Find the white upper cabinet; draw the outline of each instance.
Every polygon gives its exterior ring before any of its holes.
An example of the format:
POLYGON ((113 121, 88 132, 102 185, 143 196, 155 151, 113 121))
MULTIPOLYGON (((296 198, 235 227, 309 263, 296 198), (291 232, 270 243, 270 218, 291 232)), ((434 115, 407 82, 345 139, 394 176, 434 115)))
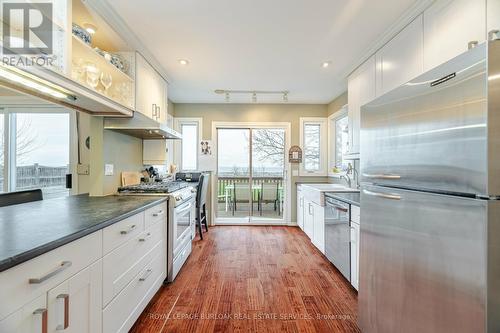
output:
POLYGON ((423 15, 420 15, 376 53, 377 71, 377 96, 382 95, 423 73, 423 15))
POLYGON ((500 0, 488 0, 487 3, 487 30, 488 32, 496 30, 500 30, 500 0))
POLYGON ((373 100, 376 96, 376 71, 375 56, 372 56, 355 71, 351 75, 348 79, 348 108, 349 130, 349 154, 358 154, 360 151, 360 111, 361 107, 373 100))
POLYGON ((469 43, 481 43, 485 41, 486 37, 486 4, 485 0, 437 0, 433 5, 424 12, 424 70, 427 71, 443 63, 468 50, 469 43))
POLYGON ((137 111, 159 122, 165 123, 167 120, 167 107, 168 103, 167 88, 167 83, 161 76, 147 61, 143 56, 136 52, 136 111, 137 111))

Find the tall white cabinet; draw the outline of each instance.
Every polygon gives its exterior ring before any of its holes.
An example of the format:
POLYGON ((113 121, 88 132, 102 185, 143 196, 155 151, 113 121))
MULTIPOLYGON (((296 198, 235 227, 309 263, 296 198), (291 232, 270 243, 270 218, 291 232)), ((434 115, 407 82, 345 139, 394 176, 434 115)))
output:
POLYGON ((360 154, 360 112, 361 106, 373 100, 376 96, 376 73, 375 56, 372 56, 355 71, 348 77, 348 98, 349 104, 348 109, 349 131, 349 154, 360 154))
POLYGON ((483 0, 437 0, 434 4, 425 11, 423 15, 424 31, 424 70, 427 71, 439 65, 468 50, 470 43, 483 43, 486 38, 486 2, 483 0))
POLYGON ((377 92, 377 96, 382 95, 423 73, 423 49, 424 45, 423 36, 423 15, 420 15, 397 35, 376 53, 377 92))

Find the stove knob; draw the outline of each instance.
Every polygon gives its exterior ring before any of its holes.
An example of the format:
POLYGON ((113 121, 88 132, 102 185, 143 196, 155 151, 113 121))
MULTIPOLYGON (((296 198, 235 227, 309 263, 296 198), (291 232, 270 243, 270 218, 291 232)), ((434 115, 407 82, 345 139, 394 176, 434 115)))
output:
POLYGON ((191 193, 195 193, 198 191, 194 188, 192 188, 191 191, 191 193))
POLYGON ((180 196, 176 196, 175 199, 177 201, 181 201, 182 197, 180 196))

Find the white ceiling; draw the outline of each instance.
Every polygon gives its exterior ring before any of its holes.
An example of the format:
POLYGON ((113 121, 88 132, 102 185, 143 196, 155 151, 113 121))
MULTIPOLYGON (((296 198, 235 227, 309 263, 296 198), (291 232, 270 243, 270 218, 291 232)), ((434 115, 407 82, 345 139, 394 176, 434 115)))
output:
MULTIPOLYGON (((245 1, 225 0, 143 0, 139 1, 121 0, 107 0, 162 65, 169 76, 169 98, 176 103, 224 103, 224 96, 215 94, 214 89, 247 90, 290 90, 289 103, 328 103, 346 89, 345 75, 368 48, 372 46, 416 0, 249 0, 245 1), (325 70, 320 64, 330 59, 333 64, 325 70), (178 63, 178 59, 189 59, 190 65, 182 66, 178 63)), ((261 96, 258 102, 282 102, 281 97, 267 97, 261 96)), ((251 96, 232 97, 230 102, 251 102, 251 96)))

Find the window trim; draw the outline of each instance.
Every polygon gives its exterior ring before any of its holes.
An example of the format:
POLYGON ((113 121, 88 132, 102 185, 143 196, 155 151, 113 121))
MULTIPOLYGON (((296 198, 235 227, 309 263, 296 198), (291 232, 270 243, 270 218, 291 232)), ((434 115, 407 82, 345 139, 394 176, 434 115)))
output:
POLYGON ((202 118, 198 117, 181 117, 177 118, 174 118, 175 129, 180 133, 182 133, 182 125, 196 125, 198 130, 197 133, 197 143, 196 166, 196 170, 184 170, 182 163, 182 140, 177 140, 175 145, 174 154, 176 163, 179 167, 179 171, 183 171, 194 172, 200 170, 200 166, 199 161, 200 161, 199 142, 203 138, 202 134, 203 126, 203 122, 202 118))
POLYGON ((337 175, 333 173, 333 167, 335 166, 336 150, 335 137, 336 139, 336 121, 340 118, 347 116, 348 118, 348 107, 349 106, 345 105, 334 113, 328 117, 328 177, 334 177, 337 175))
POLYGON ((299 176, 304 177, 325 176, 325 178, 328 174, 328 118, 318 117, 300 117, 300 145, 304 153, 305 150, 304 131, 304 126, 310 124, 313 125, 320 125, 320 165, 319 170, 315 171, 309 171, 305 170, 305 155, 303 152, 303 160, 299 168, 299 176))

